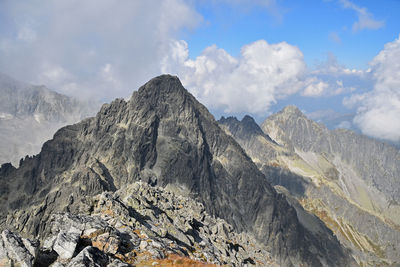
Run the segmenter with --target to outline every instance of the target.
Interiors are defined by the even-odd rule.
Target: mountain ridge
[[[177,77],[164,75],[152,79],[133,94],[128,102],[118,99],[109,104],[103,105],[96,117],[87,119],[77,124],[68,126],[58,130],[53,139],[45,143],[40,154],[34,157],[24,160],[18,169],[1,169],[0,173],[5,173],[0,179],[7,184],[8,192],[24,189],[26,197],[22,199],[14,195],[7,194],[6,205],[2,204],[2,210],[10,210],[6,219],[2,213],[3,219],[1,225],[14,225],[16,229],[26,234],[40,235],[45,229],[44,223],[52,213],[64,210],[75,213],[79,211],[77,204],[82,195],[93,195],[109,190],[113,191],[137,180],[141,180],[147,183],[167,187],[180,193],[185,193],[203,203],[207,211],[212,215],[226,219],[238,231],[250,231],[269,248],[280,264],[287,266],[303,263],[316,266],[321,265],[354,264],[353,260],[332,235],[324,235],[322,241],[299,224],[294,209],[289,205],[284,196],[275,191],[236,141],[222,131],[208,110],[185,90]],[[32,210],[15,209],[24,206]],[[24,181],[18,181],[18,176],[24,177]]]
[[[228,120],[223,119],[219,121],[222,128],[236,139],[277,190],[287,194],[289,198],[293,197],[299,206],[319,217],[339,238],[342,244],[352,249],[360,262],[371,264],[389,264],[389,262],[396,262],[399,256],[396,247],[400,240],[398,221],[398,213],[395,203],[391,203],[390,196],[385,198],[386,193],[379,192],[373,184],[369,184],[346,157],[341,158],[337,151],[346,146],[353,150],[352,157],[359,160],[361,165],[365,156],[357,156],[364,148],[357,148],[357,146],[368,146],[368,141],[381,149],[369,149],[373,154],[367,153],[372,158],[382,158],[378,155],[386,155],[385,148],[389,146],[367,137],[360,137],[361,141],[355,142],[355,146],[351,144],[352,140],[359,138],[359,135],[348,130],[338,130],[330,131],[324,126],[311,121],[297,108],[288,107],[268,118],[263,125],[263,134],[258,134],[253,131],[254,125],[246,130],[246,126],[237,119]],[[398,177],[395,170],[388,168],[385,175],[391,177]],[[383,166],[390,160],[396,163],[396,158],[389,158],[379,161]],[[272,138],[276,143],[271,142],[264,135]],[[395,147],[389,150],[396,152]],[[393,185],[393,192],[397,187]],[[383,181],[380,186],[385,186]],[[373,230],[369,225],[374,225]]]
[[[0,73],[0,92],[2,96],[0,99],[0,163],[11,162],[17,167],[19,160],[27,155],[32,155],[38,153],[43,143],[52,137],[56,130],[65,125],[73,123],[91,114],[97,104],[83,102],[71,97],[56,92],[49,89],[44,86],[38,86],[32,85],[18,81],[5,74]]]

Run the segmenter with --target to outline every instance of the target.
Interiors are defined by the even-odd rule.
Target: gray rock
[[[44,240],[42,248],[46,250],[52,250],[55,242],[57,238],[57,237],[58,236],[55,235],[51,236]]]
[[[107,267],[129,267],[132,266],[126,263],[121,262],[120,260],[114,259],[112,262],[107,265]]]
[[[50,267],[65,267],[66,265],[66,264],[59,262],[55,262],[51,264]]]
[[[81,230],[71,227],[68,231],[62,231],[58,234],[53,246],[54,251],[56,251],[60,258],[63,259],[69,259],[73,256],[81,234]]]
[[[5,265],[15,266],[29,267],[33,266],[34,261],[37,254],[39,243],[24,239],[13,233],[7,230],[4,230],[1,235],[0,244],[0,263]]]
[[[77,256],[73,258],[67,266],[68,267],[103,267],[108,265],[109,261],[109,260],[108,256],[96,248],[89,246],[82,250]]]

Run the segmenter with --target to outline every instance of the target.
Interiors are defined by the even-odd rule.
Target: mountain
[[[57,129],[67,124],[74,123],[91,114],[92,107],[86,103],[81,102],[73,98],[52,91],[43,86],[34,86],[20,82],[4,74],[0,74],[0,163],[11,162],[17,166],[21,158],[27,155],[37,154],[45,141],[51,138]]]
[[[280,112],[271,116],[259,127],[251,117],[247,116],[240,121],[233,117],[220,119],[219,123],[226,132],[235,138],[266,176],[270,183],[297,202],[300,207],[318,216],[335,234],[343,245],[352,249],[359,262],[371,265],[398,264],[400,256],[400,231],[399,201],[400,153],[397,148],[344,129],[329,130],[324,126],[309,119],[296,107],[288,106]]]
[[[52,139],[44,144],[39,155],[24,159],[18,169],[6,163],[0,170],[0,182],[4,185],[1,189],[0,216],[0,228],[10,227],[28,237],[43,238],[51,216],[58,212],[80,213],[81,202],[88,197],[107,191],[117,191],[139,181],[164,188],[179,195],[192,198],[203,204],[208,214],[225,220],[237,232],[248,232],[269,251],[278,264],[285,266],[323,266],[348,266],[356,265],[348,251],[343,249],[331,232],[313,232],[301,225],[295,211],[284,195],[276,192],[237,142],[223,131],[208,110],[184,89],[177,77],[162,75],[151,80],[134,93],[129,101],[118,99],[102,107],[96,117],[86,119],[76,124],[64,127],[57,132]]]

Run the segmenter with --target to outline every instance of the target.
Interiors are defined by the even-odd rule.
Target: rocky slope
[[[233,231],[233,227],[223,220],[214,218],[207,214],[203,205],[189,198],[183,197],[158,187],[153,187],[141,182],[136,182],[113,193],[107,192],[91,197],[84,198],[79,205],[80,214],[76,215],[66,212],[52,214],[45,227],[42,242],[22,238],[6,229],[2,234],[0,240],[0,265],[24,263],[28,266],[87,266],[91,263],[100,266],[152,266],[156,265],[167,266],[188,266],[205,266],[203,262],[208,262],[209,266],[227,264],[232,266],[255,265],[277,266],[263,246],[255,242],[254,238],[244,233],[238,234]]]
[[[52,91],[43,86],[34,86],[17,81],[6,75],[0,73],[0,163],[11,162],[18,167],[19,160],[27,155],[37,154],[45,141],[49,140],[56,131],[61,127],[67,124],[74,123],[91,114],[91,107],[85,103],[80,102],[70,97]]]
[[[295,210],[287,201],[284,195],[277,193],[233,138],[224,133],[207,109],[185,90],[175,76],[163,75],[150,81],[133,94],[128,102],[118,99],[102,107],[97,116],[59,130],[52,139],[44,144],[39,155],[24,160],[18,169],[4,164],[0,170],[0,181],[3,185],[0,203],[0,224],[2,228],[13,226],[23,235],[43,238],[47,224],[54,213],[64,211],[79,214],[79,204],[84,196],[92,196],[107,191],[116,191],[139,180],[152,185],[158,185],[176,193],[199,201],[210,215],[224,219],[238,232],[249,232],[269,251],[279,264],[284,266],[299,265],[319,266],[324,265],[336,266],[354,265],[353,261],[347,250],[343,249],[331,233],[314,233],[300,224]]]
[[[279,190],[293,197],[300,207],[318,216],[336,235],[343,244],[351,249],[359,262],[373,266],[398,262],[400,257],[400,240],[398,208],[399,173],[399,151],[390,146],[346,130],[338,130],[330,131],[325,127],[306,118],[297,108],[291,106],[270,117],[264,122],[261,129],[249,116],[240,121],[235,118],[223,118],[219,121],[222,128],[236,139],[273,185],[277,185]]]

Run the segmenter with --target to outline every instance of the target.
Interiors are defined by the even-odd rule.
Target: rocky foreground
[[[151,266],[167,266],[171,265],[198,266],[228,265],[233,266],[277,266],[264,246],[257,243],[253,237],[243,233],[239,234],[233,231],[233,227],[223,220],[209,215],[202,204],[159,187],[154,187],[142,182],[137,182],[115,192],[104,192],[96,196],[83,199],[79,206],[80,213],[75,215],[67,212],[53,214],[45,227],[41,240],[31,240],[23,238],[7,229],[2,232],[0,240],[0,266]]]

